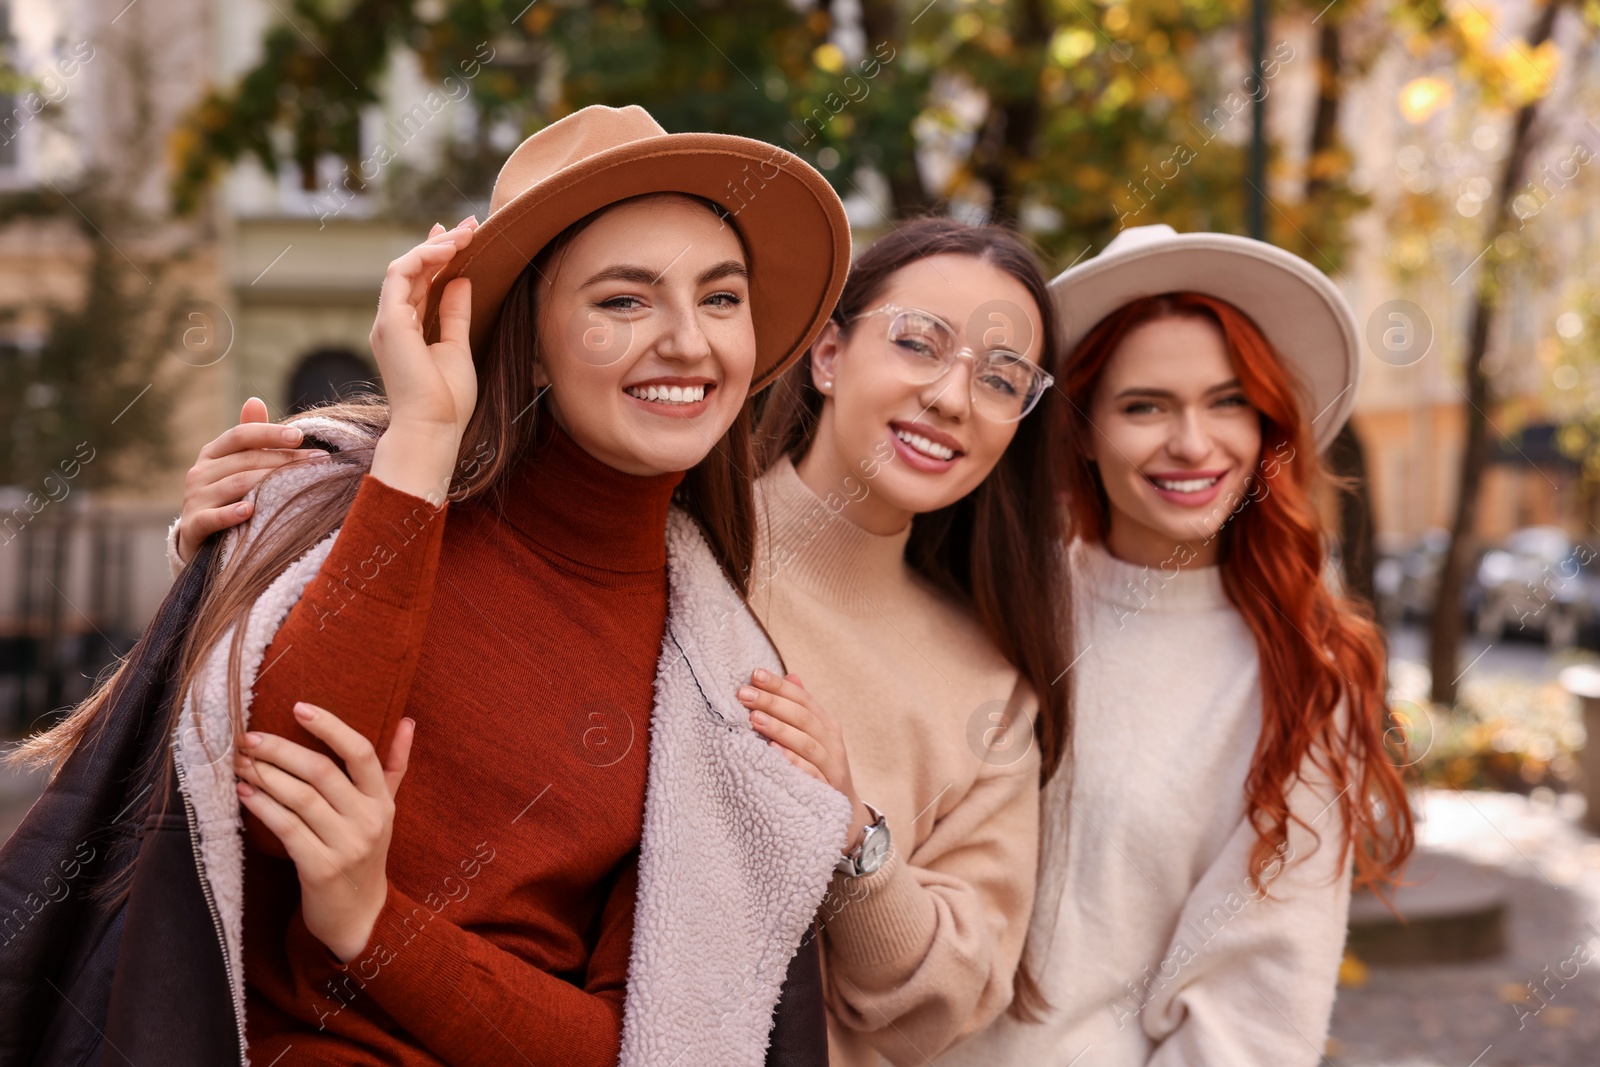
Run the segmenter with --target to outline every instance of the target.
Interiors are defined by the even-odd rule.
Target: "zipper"
[[[173,761],[185,810],[190,842],[197,874],[217,939],[228,984],[230,999],[234,1009],[241,1067],[248,1064],[244,1011],[235,991],[235,984],[231,973],[225,933],[204,864],[194,810],[188,794],[186,777],[182,761],[174,751]]]

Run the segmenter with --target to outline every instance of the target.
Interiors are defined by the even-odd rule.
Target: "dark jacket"
[[[198,874],[181,796],[172,780],[168,733],[174,673],[186,629],[204,589],[216,545],[208,543],[175,583],[132,653],[101,716],[0,851],[0,1064],[222,1064],[239,1059],[240,1051],[218,937]]]

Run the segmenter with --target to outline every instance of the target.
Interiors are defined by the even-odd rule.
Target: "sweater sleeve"
[[[960,802],[939,819],[931,834],[906,858],[894,847],[880,870],[857,879],[835,874],[824,910],[825,968],[829,1005],[837,1022],[857,1032],[895,1065],[921,1064],[994,1020],[1012,1001],[1014,975],[1023,947],[1034,894],[1038,854],[1039,756],[1034,748],[1024,758],[1008,765],[987,767]]]
[[[1290,792],[1290,807],[1310,828],[1291,820],[1287,848],[1266,865],[1265,873],[1282,872],[1268,882],[1265,895],[1246,881],[1250,852],[1258,835],[1246,816],[1187,898],[1165,958],[1177,971],[1176,980],[1163,983],[1141,1016],[1145,1032],[1156,1045],[1147,1067],[1200,1067],[1221,1062],[1239,1067],[1310,1067],[1322,1060],[1345,940],[1353,870],[1342,848],[1344,831],[1336,794],[1323,775],[1308,767]]]
[[[317,751],[329,751],[293,717],[293,704],[302,700],[325,708],[373,742],[380,756],[398,724],[421,650],[443,535],[445,511],[369,476],[365,476],[326,560],[286,617],[265,652],[254,685],[248,726],[253,730],[277,734]],[[275,836],[246,811],[245,831],[250,844],[281,859],[287,855]]]
[[[288,935],[288,947],[323,1020],[365,996],[449,1067],[498,1067],[508,1064],[614,1067],[619,1057],[625,985],[637,889],[637,853],[621,864],[601,916],[599,936],[581,987],[501,949],[451,921],[450,904],[470,894],[470,861],[463,860],[465,876],[443,878],[440,888],[419,901],[390,884],[386,901],[362,954],[346,965],[307,931],[297,908]]]

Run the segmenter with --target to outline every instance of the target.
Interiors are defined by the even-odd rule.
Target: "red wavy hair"
[[[1253,883],[1287,841],[1290,818],[1312,828],[1288,809],[1287,794],[1308,758],[1332,783],[1343,818],[1342,855],[1354,858],[1357,885],[1393,886],[1415,843],[1412,813],[1390,738],[1399,732],[1387,730],[1385,644],[1369,608],[1334,592],[1323,579],[1326,557],[1323,524],[1313,504],[1313,490],[1329,475],[1320,462],[1309,422],[1304,417],[1288,369],[1250,318],[1231,304],[1200,293],[1182,292],[1138,299],[1107,316],[1086,336],[1068,361],[1064,379],[1067,456],[1061,467],[1072,535],[1104,543],[1109,527],[1109,505],[1092,460],[1092,429],[1086,416],[1103,372],[1125,337],[1136,327],[1165,318],[1192,317],[1210,321],[1221,330],[1234,372],[1260,419],[1262,448],[1252,483],[1267,487],[1258,499],[1254,489],[1218,534],[1223,588],[1256,637],[1260,667],[1263,724],[1246,782],[1248,813],[1258,835],[1248,866]],[[1335,714],[1342,701],[1350,710],[1341,729]]]

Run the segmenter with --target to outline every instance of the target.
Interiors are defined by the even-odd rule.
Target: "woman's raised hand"
[[[295,865],[301,888],[302,917],[309,932],[347,963],[362,954],[387,897],[386,858],[394,822],[394,797],[406,771],[415,725],[412,719],[403,718],[381,764],[370,741],[329,711],[302,702],[294,707],[296,719],[341,759],[343,768],[326,756],[274,734],[245,733],[235,757],[237,792],[243,804],[276,836]]]
[[[296,460],[325,455],[320,450],[296,449],[303,437],[299,429],[270,422],[265,402],[251,397],[242,407],[239,423],[205,445],[185,478],[183,505],[178,527],[177,555],[185,562],[191,559],[201,543],[213,534],[245,522],[252,514],[252,505],[244,499],[268,474]]]
[[[798,676],[791,673],[781,678],[768,671],[757,669],[752,672],[750,685],[739,688],[738,699],[749,710],[752,728],[760,734],[790,762],[803,771],[827,783],[847,797],[852,807],[852,819],[842,852],[848,854],[859,844],[865,828],[873,819],[855,789],[841,726],[802,685]]]
[[[426,240],[392,262],[385,275],[378,310],[369,341],[380,372],[390,410],[390,424],[375,450],[371,474],[393,487],[441,505],[447,493],[462,435],[475,406],[477,385],[469,339],[471,300],[470,282],[464,278],[450,281],[441,296],[439,340],[431,345],[424,340],[423,323],[431,280],[474,236],[478,223],[471,215],[450,231],[437,224]]]

